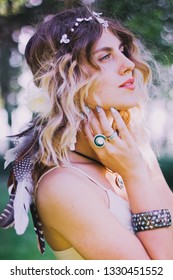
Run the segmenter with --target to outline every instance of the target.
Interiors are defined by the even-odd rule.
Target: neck
[[[84,157],[84,163],[88,163],[95,162],[100,163],[100,161],[98,157],[91,147],[88,143],[84,134],[81,130],[77,135],[77,141],[75,147],[75,151],[73,151],[79,155]]]

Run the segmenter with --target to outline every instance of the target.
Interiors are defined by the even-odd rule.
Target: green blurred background
[[[164,175],[171,189],[173,190],[173,103],[173,0],[100,0],[69,1],[45,0],[0,0],[0,211],[3,210],[8,198],[6,185],[7,181],[8,168],[5,172],[3,167],[4,163],[3,156],[5,152],[11,145],[4,136],[17,133],[22,127],[31,117],[31,113],[26,110],[24,96],[27,92],[27,85],[30,80],[30,73],[25,63],[23,55],[25,46],[28,40],[34,31],[34,24],[41,20],[46,15],[50,15],[62,8],[84,2],[90,6],[96,11],[103,11],[116,17],[136,35],[159,63],[159,70],[154,72],[154,86],[151,90],[151,103],[147,115],[149,124],[152,131],[152,141],[157,143],[157,155]],[[16,235],[14,229],[4,230],[0,229],[0,260],[55,259],[53,254],[48,246],[46,246],[46,252],[43,256],[38,252],[36,236],[34,232],[31,219],[25,235],[19,236]],[[159,71],[161,79],[159,80]]]

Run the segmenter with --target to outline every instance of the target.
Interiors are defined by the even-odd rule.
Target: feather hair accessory
[[[34,191],[33,187],[32,172],[32,164],[30,158],[27,156],[18,162],[15,162],[13,167],[14,175],[18,183],[17,185],[14,202],[14,219],[15,223],[14,227],[16,231],[16,233],[20,235],[24,233],[29,221],[28,215],[28,211],[31,203],[32,201],[32,195]]]
[[[14,224],[14,212],[13,208],[14,200],[15,195],[13,193],[12,196],[11,194],[8,202],[5,208],[1,214],[0,217],[0,227],[4,228],[8,228],[13,226]]]
[[[0,227],[4,228],[8,228],[14,226],[16,233],[20,235],[24,233],[28,225],[29,220],[28,215],[29,208],[31,210],[35,231],[37,235],[40,249],[41,253],[44,253],[45,249],[45,245],[43,233],[41,223],[38,216],[36,208],[34,202],[34,183],[32,177],[33,168],[36,157],[38,145],[38,139],[40,127],[36,125],[36,120],[31,126],[24,131],[17,135],[12,136],[15,140],[15,147],[7,151],[5,158],[5,162],[4,167],[6,168],[11,162],[12,166],[12,170],[10,175],[8,184],[9,188],[9,192],[10,196],[7,204],[0,216]]]

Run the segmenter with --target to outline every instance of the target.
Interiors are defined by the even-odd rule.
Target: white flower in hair
[[[102,26],[106,28],[107,31],[107,29],[109,26],[109,25],[108,21],[103,19],[104,18],[99,17],[103,14],[101,13],[97,13],[93,11],[93,14],[97,20]]]
[[[27,104],[26,104],[29,110],[33,112],[45,114],[48,114],[50,111],[52,107],[51,101],[50,98],[46,92],[44,92],[44,90],[40,88],[41,89],[36,88],[36,90],[30,94],[29,94],[26,96]]]
[[[67,34],[64,34],[61,39],[60,42],[61,44],[64,43],[66,44],[70,42],[70,39],[67,38]]]

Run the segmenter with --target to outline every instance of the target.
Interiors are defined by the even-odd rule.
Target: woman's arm
[[[93,145],[93,135],[100,133],[107,135],[112,134],[109,123],[103,110],[98,113],[98,120],[92,114],[90,123],[85,124],[85,132],[90,144],[102,163],[107,167],[114,171],[119,173],[123,177],[125,184],[131,208],[132,213],[140,213],[142,212],[165,208],[170,208],[172,213],[172,208],[171,204],[172,198],[172,194],[165,185],[164,181],[155,162],[155,168],[153,168],[154,175],[151,175],[134,140],[128,130],[119,113],[115,110],[113,110],[112,115],[120,134],[114,140],[106,141],[105,147],[99,149]],[[151,259],[173,259],[173,226],[170,227],[145,231],[137,233],[137,236],[145,248]],[[165,196],[162,195],[165,189],[168,194]],[[157,185],[159,180],[159,187]],[[97,124],[99,119],[99,125]],[[169,194],[170,198],[168,199]]]

